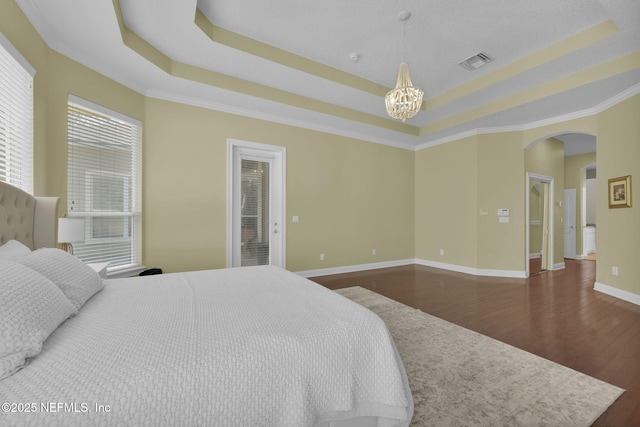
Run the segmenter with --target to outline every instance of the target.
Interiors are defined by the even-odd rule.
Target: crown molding
[[[596,114],[602,112],[607,109],[612,107],[640,93],[640,83],[639,83],[606,100],[594,108]]]
[[[282,124],[360,140],[413,151],[418,151],[465,138],[483,134],[524,131],[595,115],[635,95],[640,93],[640,84],[637,84],[593,107],[582,110],[523,124],[494,127],[480,127],[429,141],[427,135],[411,138],[419,145],[409,142],[399,142],[392,136],[381,136],[366,132],[350,130],[314,121],[291,118],[282,115],[257,111],[247,108],[225,105],[215,102],[177,94],[162,90],[150,89],[142,83],[126,78],[116,70],[104,63],[88,57],[81,52],[71,49],[63,44],[52,30],[32,0],[16,0],[17,4],[38,32],[48,46],[59,53],[72,59],[81,64],[118,82],[136,92],[146,96],[181,103]],[[314,112],[322,116],[321,112]]]
[[[303,120],[294,119],[279,115],[261,112],[245,108],[226,105],[203,99],[181,95],[174,93],[152,89],[146,92],[146,96],[164,100],[253,118],[346,137],[413,151],[418,151],[469,137],[493,133],[520,132],[595,115],[631,97],[640,93],[640,84],[637,84],[593,107],[533,122],[516,125],[477,128],[420,144],[416,146],[400,143],[394,140],[385,138],[377,138],[367,134],[347,130]]]
[[[389,146],[413,151],[415,147],[411,144],[403,144],[391,139],[383,138],[377,138],[367,134],[363,133],[346,130],[335,127],[319,124],[314,122],[290,118],[282,115],[278,115],[235,106],[231,106],[199,98],[182,95],[166,91],[151,89],[146,92],[146,96],[157,99],[228,113],[291,126],[322,132]]]
[[[55,35],[45,19],[44,20],[39,10],[35,5],[32,0],[15,0],[17,4],[34,27],[47,44],[47,45],[51,46],[53,41],[56,39]]]
[[[490,127],[478,128],[441,138],[421,144],[415,147],[415,151],[418,151],[465,138],[482,134],[512,132],[525,131],[555,124],[592,116],[600,113],[640,93],[640,83],[639,83],[608,99],[593,107],[561,115],[525,124],[496,127]]]
[[[146,88],[131,79],[125,78],[122,74],[117,72],[107,65],[88,56],[79,50],[71,49],[59,40],[58,36],[52,31],[46,20],[42,16],[41,12],[35,5],[32,0],[16,0],[16,2],[43,40],[49,48],[70,59],[125,86],[134,91],[141,94],[145,94]]]

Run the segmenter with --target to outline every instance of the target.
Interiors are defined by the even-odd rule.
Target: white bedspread
[[[0,402],[7,402],[22,413],[0,411],[0,425],[225,426],[314,426],[332,420],[371,415],[380,417],[379,426],[408,425],[414,409],[404,369],[386,326],[376,315],[350,300],[298,276],[275,267],[250,267],[108,280],[105,289],[89,300],[76,316],[63,323],[45,342],[42,352],[21,371],[0,382]]]

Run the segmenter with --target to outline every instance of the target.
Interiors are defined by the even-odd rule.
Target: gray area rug
[[[335,291],[368,308],[380,316],[386,323],[403,360],[413,395],[415,408],[411,426],[589,426],[622,394],[624,390],[571,369],[430,315],[360,287],[353,287]]]

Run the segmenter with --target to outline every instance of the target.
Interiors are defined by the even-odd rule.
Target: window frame
[[[130,241],[131,245],[131,263],[111,266],[107,269],[109,277],[127,276],[136,274],[145,268],[141,265],[142,238],[141,170],[142,122],[107,108],[70,94],[68,100],[67,126],[71,124],[70,117],[71,109],[79,109],[86,113],[120,122],[135,129],[137,133],[137,138],[130,154],[131,175],[106,168],[102,169],[88,168],[81,176],[72,170],[75,166],[71,163],[73,160],[70,156],[67,161],[69,169],[67,176],[68,190],[68,217],[85,217],[85,242],[86,246]],[[91,199],[92,177],[97,176],[111,176],[123,178],[123,192],[124,198],[122,211],[94,211],[92,206],[95,201]],[[122,237],[97,238],[93,236],[93,221],[97,218],[110,218],[129,218],[125,222]],[[74,210],[74,204],[71,185],[74,176],[76,185],[84,186],[85,210],[81,211]],[[80,146],[83,142],[71,141],[72,136],[67,135],[67,147],[68,153],[73,149],[72,145]],[[109,262],[107,257],[99,259],[86,262]],[[131,200],[127,196],[127,186],[131,192]]]
[[[3,56],[9,55],[1,61],[11,61],[5,71],[16,66],[22,68],[14,73],[8,71],[6,75],[13,78],[7,86],[12,88],[21,87],[24,91],[24,82],[28,81],[28,94],[20,99],[24,106],[19,112],[28,111],[29,117],[20,117],[15,120],[4,120],[7,125],[3,128],[5,136],[0,144],[0,155],[4,155],[5,159],[4,177],[0,177],[2,181],[14,186],[30,194],[34,195],[34,178],[33,158],[34,144],[33,137],[34,115],[34,79],[36,72],[35,68],[28,62],[4,35],[0,32],[0,45]],[[12,107],[3,116],[11,118],[17,113]],[[11,96],[5,97],[15,101],[16,91],[10,91]],[[13,135],[20,135],[17,145]],[[12,105],[20,105],[17,103],[12,101]],[[0,121],[3,115],[0,109]],[[20,132],[13,132],[17,127]],[[17,75],[23,71],[24,75]],[[0,81],[0,87],[4,85]]]

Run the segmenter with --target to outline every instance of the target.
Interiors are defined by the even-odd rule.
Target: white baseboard
[[[527,278],[525,271],[509,270],[480,269],[452,264],[438,262],[419,259],[408,259],[402,260],[373,263],[329,268],[313,270],[299,271],[295,273],[305,278],[320,276],[353,272],[406,265],[415,264],[436,268],[479,276],[509,277],[514,278]],[[594,290],[640,306],[640,295],[597,282],[595,281]],[[554,264],[553,270],[556,270],[565,268],[565,262]]]
[[[636,294],[607,285],[595,281],[594,290],[598,291],[603,293],[617,298],[640,306],[640,295]]]
[[[506,277],[511,278],[528,278],[526,271],[511,270],[481,269],[464,266],[419,259],[407,259],[402,260],[365,264],[335,267],[315,270],[297,271],[295,273],[305,278],[354,272],[375,269],[415,264],[452,271],[478,276]],[[553,269],[559,269],[564,268],[564,263],[555,264]]]
[[[536,259],[541,257],[541,253],[530,253],[529,255],[529,259]]]
[[[327,268],[314,270],[298,271],[294,273],[306,278],[337,274],[347,273],[368,270],[392,267],[414,264],[416,260],[412,259],[405,260],[400,260],[363,264],[346,266]]]
[[[475,268],[464,266],[419,259],[415,259],[415,263],[421,265],[447,270],[479,276],[508,277],[513,278],[527,278],[526,271],[510,270],[482,269]]]

